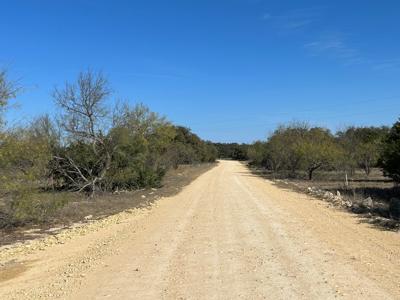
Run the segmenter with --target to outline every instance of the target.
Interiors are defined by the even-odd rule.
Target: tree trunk
[[[322,166],[320,165],[322,164],[317,164],[319,165],[315,165],[309,168],[308,171],[308,179],[311,181],[313,178],[313,172]]]
[[[308,172],[308,178],[311,182],[312,179],[314,169],[313,171],[313,169],[309,169]]]
[[[367,176],[369,176],[371,171],[370,167],[368,163],[365,163],[364,166],[364,170]]]

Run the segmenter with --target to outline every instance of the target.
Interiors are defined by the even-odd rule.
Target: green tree
[[[3,193],[15,192],[19,192],[23,190],[31,190],[40,186],[40,181],[44,179],[47,171],[48,162],[51,158],[51,154],[49,145],[46,140],[34,136],[29,130],[23,129],[16,129],[16,130],[9,132],[3,134],[2,144],[0,148],[0,168],[2,175],[1,186],[1,190]]]
[[[289,176],[296,176],[296,172],[303,169],[307,172],[309,179],[312,179],[315,170],[325,167],[332,166],[340,155],[340,149],[331,133],[327,129],[316,127],[311,128],[305,123],[296,122],[285,126],[280,125],[268,139],[267,143],[257,142],[253,144],[249,155],[257,165],[261,165],[270,169],[275,173],[282,170],[289,170]]]
[[[291,177],[295,177],[297,172],[300,168],[304,153],[299,147],[302,141],[305,137],[309,129],[308,124],[295,122],[286,126],[279,126],[268,140],[269,160],[273,170],[285,169],[288,170]]]
[[[304,135],[301,140],[298,141],[297,145],[297,150],[301,158],[301,165],[307,172],[309,181],[313,179],[314,171],[323,167],[332,166],[341,154],[340,149],[331,133],[327,129],[316,127],[309,129]]]
[[[217,149],[219,159],[220,158],[226,159],[241,160],[247,160],[248,158],[247,153],[249,145],[245,144],[231,143],[214,143],[215,148]]]
[[[176,135],[175,128],[166,119],[151,111],[144,104],[139,104],[133,107],[124,104],[118,111],[114,119],[114,124],[109,135],[112,141],[116,146],[116,150],[113,154],[110,171],[107,177],[108,186],[113,189],[120,188],[136,188],[144,186],[151,186],[158,185],[170,164],[167,158],[168,149]]]
[[[353,174],[356,167],[362,168],[368,177],[372,167],[376,167],[382,152],[382,145],[390,129],[386,127],[350,127],[345,130],[337,133],[339,143],[341,144],[345,152],[345,165]]]
[[[6,130],[1,127],[0,136],[0,175],[2,180],[0,182],[0,191],[2,195],[20,193],[23,191],[29,191],[39,186],[39,182],[43,179],[50,156],[50,150],[48,142],[41,137],[34,134],[32,126],[27,128],[17,128]],[[1,114],[7,108],[10,100],[16,97],[17,93],[20,89],[17,83],[10,80],[6,71],[0,71],[0,108]],[[3,122],[2,115],[0,115],[1,124]]]
[[[206,142],[201,139],[188,128],[180,126],[175,126],[176,136],[173,141],[169,150],[169,155],[172,160],[174,167],[176,167],[180,164],[187,164],[205,162],[214,162],[217,156],[217,150],[215,146],[210,142]]]
[[[387,137],[383,146],[383,151],[380,163],[384,171],[385,175],[391,177],[395,182],[400,182],[400,120],[395,123],[391,129]]]
[[[251,145],[249,146],[247,154],[249,159],[253,165],[264,167],[268,167],[268,160],[267,162],[268,156],[268,151],[267,142],[257,141]]]

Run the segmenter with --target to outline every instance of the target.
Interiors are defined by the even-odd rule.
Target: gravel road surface
[[[271,182],[251,174],[242,163],[231,161],[221,161],[217,166],[199,177],[175,196],[160,199],[149,209],[131,210],[63,232],[57,235],[25,245],[0,249],[0,299],[253,299],[400,299],[400,235],[395,232],[379,230],[364,223],[356,216],[328,207],[325,202],[291,191],[278,188]]]

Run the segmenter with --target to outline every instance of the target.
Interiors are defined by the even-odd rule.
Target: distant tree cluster
[[[84,192],[91,196],[98,191],[113,191],[121,189],[135,189],[159,185],[168,168],[176,168],[180,165],[215,161],[218,152],[212,144],[201,139],[187,128],[174,125],[165,118],[151,111],[142,104],[135,105],[121,104],[111,107],[108,103],[112,102],[112,90],[107,79],[100,73],[89,71],[80,74],[75,82],[67,83],[62,87],[54,90],[52,95],[60,113],[54,120],[47,115],[39,117],[26,126],[7,128],[4,124],[2,114],[0,114],[1,125],[0,136],[0,195],[14,210],[18,210],[34,197],[35,192],[43,190]],[[8,78],[6,72],[0,72],[0,112],[4,112],[10,101],[16,97],[18,86]]]
[[[361,169],[369,176],[372,167],[382,167],[385,173],[396,181],[400,181],[400,123],[396,122],[392,129],[385,127],[350,127],[333,135],[328,129],[319,127],[311,127],[304,123],[295,123],[278,127],[266,142],[259,141],[252,144],[248,150],[248,155],[252,164],[269,169],[273,172],[287,172],[287,176],[294,177],[300,172],[305,172],[310,180],[313,179],[313,175],[316,170],[344,170],[352,174],[357,169]]]
[[[218,157],[219,158],[224,159],[243,160],[247,160],[248,158],[248,149],[249,145],[245,144],[231,143],[214,143],[215,148],[217,149]]]

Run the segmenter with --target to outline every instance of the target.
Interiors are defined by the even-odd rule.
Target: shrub
[[[380,164],[384,171],[385,175],[390,176],[395,182],[400,182],[400,120],[393,125],[383,146],[383,152],[380,160]]]
[[[21,191],[14,195],[12,200],[8,201],[3,212],[5,218],[2,224],[0,221],[0,227],[11,226],[24,225],[28,223],[42,223],[49,220],[53,214],[68,202],[68,198],[66,194],[62,193],[44,193],[29,191]]]

